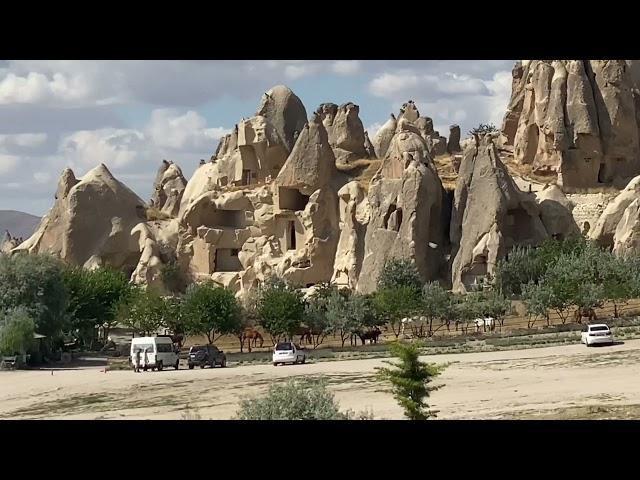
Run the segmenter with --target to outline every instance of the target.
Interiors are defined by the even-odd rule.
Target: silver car
[[[275,367],[280,363],[284,364],[289,363],[293,364],[300,363],[304,364],[306,361],[306,351],[302,348],[292,342],[280,342],[275,345],[272,358],[273,364]]]

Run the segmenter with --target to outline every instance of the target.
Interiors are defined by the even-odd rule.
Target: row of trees
[[[495,288],[510,298],[522,299],[526,306],[530,318],[529,327],[539,319],[543,319],[549,324],[549,312],[556,312],[564,325],[572,312],[576,312],[576,319],[607,302],[614,304],[614,316],[618,316],[620,307],[631,299],[640,297],[640,258],[634,256],[620,257],[580,237],[572,237],[563,241],[549,240],[538,248],[522,247],[515,247],[505,259],[498,263],[494,283]]]

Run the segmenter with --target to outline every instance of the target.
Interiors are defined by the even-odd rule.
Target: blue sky
[[[59,173],[69,165],[79,177],[99,163],[105,163],[115,175],[145,199],[150,196],[155,171],[163,158],[175,161],[189,178],[201,158],[209,158],[216,148],[219,138],[231,129],[240,119],[254,114],[263,92],[277,84],[286,84],[301,98],[309,115],[323,102],[344,103],[350,101],[360,105],[360,116],[371,137],[392,112],[397,114],[400,105],[411,98],[416,102],[421,114],[433,118],[435,128],[446,137],[450,123],[458,123],[464,132],[481,122],[500,124],[510,94],[513,60],[397,61],[50,61],[0,61],[0,190],[0,209],[15,209],[42,216],[51,207]]]

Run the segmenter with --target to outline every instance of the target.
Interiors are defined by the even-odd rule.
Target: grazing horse
[[[300,340],[298,341],[302,344],[306,343],[311,344],[313,343],[313,336],[312,338],[313,333],[311,328],[307,327],[301,326],[294,332],[294,335],[300,335]]]
[[[251,327],[246,327],[238,336],[240,343],[242,352],[245,341],[247,341],[247,345],[250,353],[251,353],[252,342],[255,348],[259,339],[260,342],[260,348],[262,348],[264,343],[263,337],[255,328]]]
[[[582,324],[582,317],[588,317],[588,322],[597,321],[597,316],[593,308],[586,308],[578,307],[576,310],[574,315],[576,323]]]
[[[476,328],[476,332],[479,332],[481,327],[482,329],[483,327],[483,331],[486,332],[488,328],[491,332],[495,330],[495,319],[492,317],[485,317],[483,318],[475,318],[474,323]]]
[[[365,341],[369,340],[370,344],[373,343],[377,344],[379,336],[383,334],[379,327],[376,326],[372,329],[365,331],[357,330],[351,333],[351,343],[353,346],[354,342],[357,346],[357,340],[354,339],[359,337],[363,345],[365,345]]]

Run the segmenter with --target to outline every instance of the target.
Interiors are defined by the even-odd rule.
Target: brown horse
[[[582,324],[582,317],[587,317],[589,322],[597,321],[597,316],[593,308],[586,308],[578,307],[575,312],[574,316],[576,323]]]
[[[260,341],[259,347],[262,348],[264,343],[263,337],[255,328],[251,327],[246,327],[238,336],[240,343],[240,348],[241,354],[243,351],[243,347],[246,340],[250,354],[251,352],[251,346],[256,347],[258,340]]]
[[[366,331],[358,330],[352,332],[351,337],[351,345],[357,345],[357,341],[356,337],[360,339],[363,345],[365,345],[367,339],[371,343],[378,343],[378,338],[382,335],[382,331],[377,326],[372,329]]]
[[[311,344],[313,343],[313,336],[312,338],[313,333],[311,328],[303,326],[302,326],[295,330],[294,335],[300,335],[300,340],[298,341],[302,344],[306,343]]]

